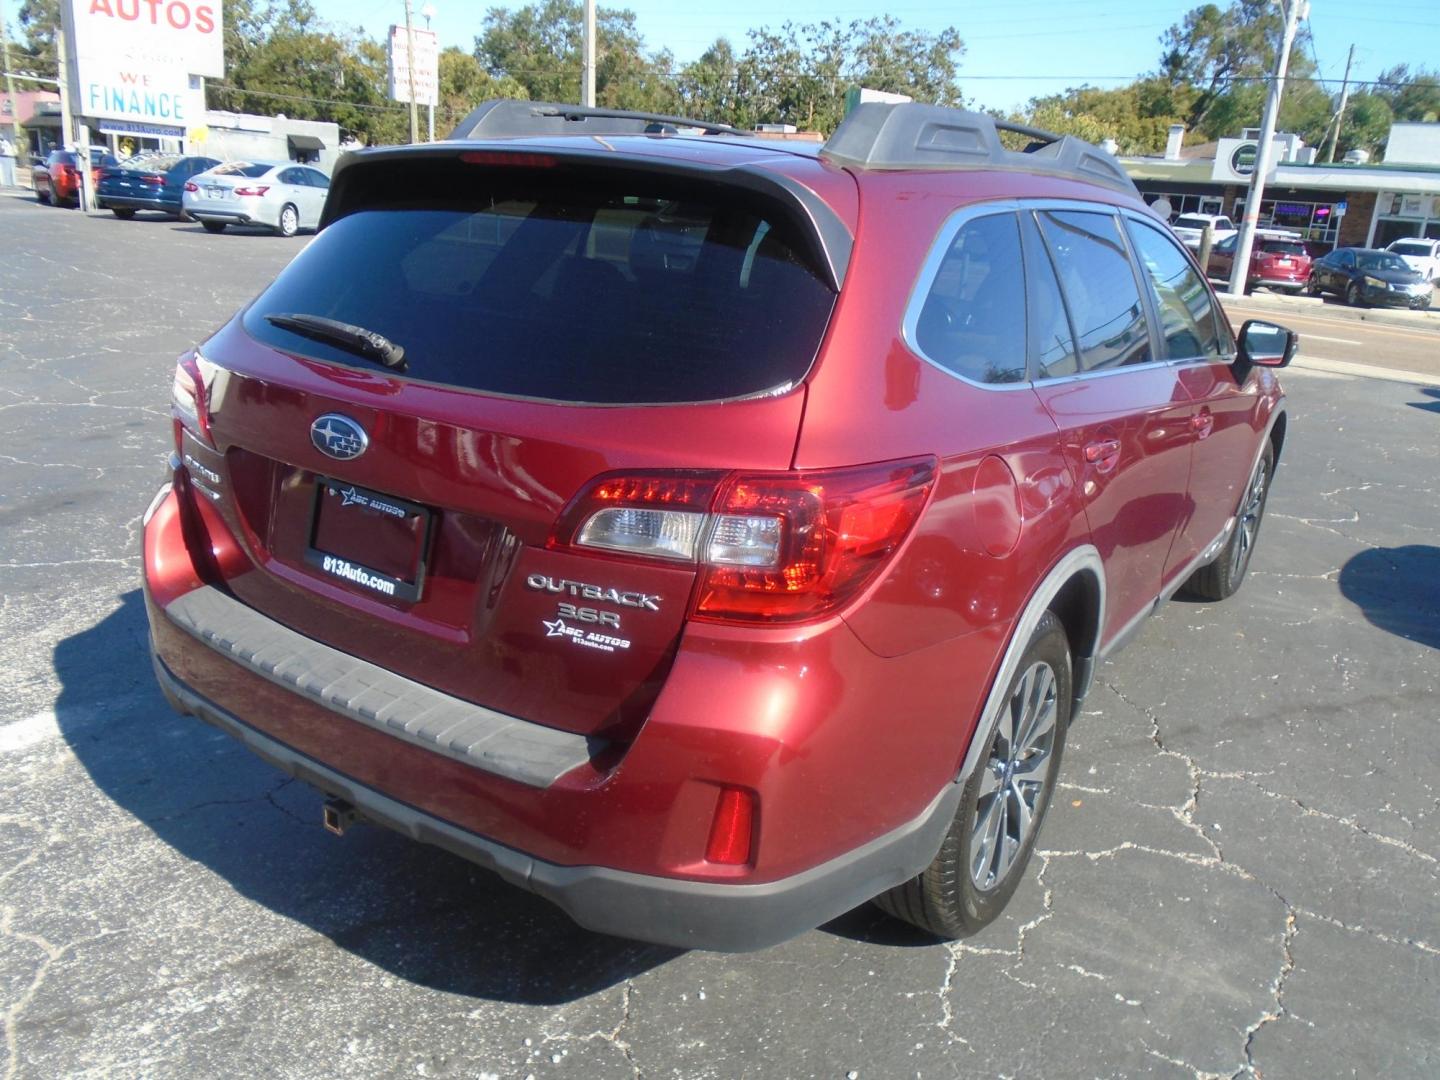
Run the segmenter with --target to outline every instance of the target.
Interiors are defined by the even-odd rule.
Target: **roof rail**
[[[970,168],[998,168],[1047,173],[1105,186],[1134,196],[1139,194],[1132,180],[1112,154],[1073,136],[1063,136],[966,110],[916,103],[870,103],[859,104],[844,120],[821,149],[821,156],[841,166],[873,170],[944,170]],[[1005,149],[998,134],[1002,130],[1026,136],[1034,140],[1023,152]]]
[[[601,135],[673,133],[681,128],[699,128],[707,133],[747,136],[753,134],[728,125],[661,114],[587,107],[566,104],[520,100],[498,99],[482,103],[469,113],[450,133],[449,140],[559,135]]]

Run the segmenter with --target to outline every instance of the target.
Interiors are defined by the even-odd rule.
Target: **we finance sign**
[[[202,122],[203,104],[200,93],[192,92],[192,76],[224,76],[222,7],[219,0],[66,0],[62,9],[73,60],[70,77],[75,113],[86,117],[182,128]]]

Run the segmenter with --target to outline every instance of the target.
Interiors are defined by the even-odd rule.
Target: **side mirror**
[[[1271,367],[1283,367],[1289,364],[1298,347],[1299,337],[1294,331],[1260,320],[1248,320],[1242,326],[1239,337],[1239,358],[1248,365]]]

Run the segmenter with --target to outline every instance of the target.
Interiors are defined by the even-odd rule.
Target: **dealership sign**
[[[203,119],[203,102],[195,76],[224,76],[222,8],[220,0],[66,0],[61,8],[72,59],[70,79],[76,114],[96,119],[183,128]]]
[[[411,82],[410,59],[412,53],[414,62],[413,84],[416,103],[434,106],[438,103],[438,38],[433,31],[413,29],[409,31],[412,40],[407,43],[405,26],[391,25],[388,41],[389,67],[389,96],[395,101],[409,103]]]

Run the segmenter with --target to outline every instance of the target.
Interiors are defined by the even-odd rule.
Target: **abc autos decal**
[[[76,113],[93,119],[127,121],[182,129],[203,119],[203,102],[198,77],[224,75],[222,7],[220,0],[63,0],[62,9],[64,27],[74,60],[69,77]]]

